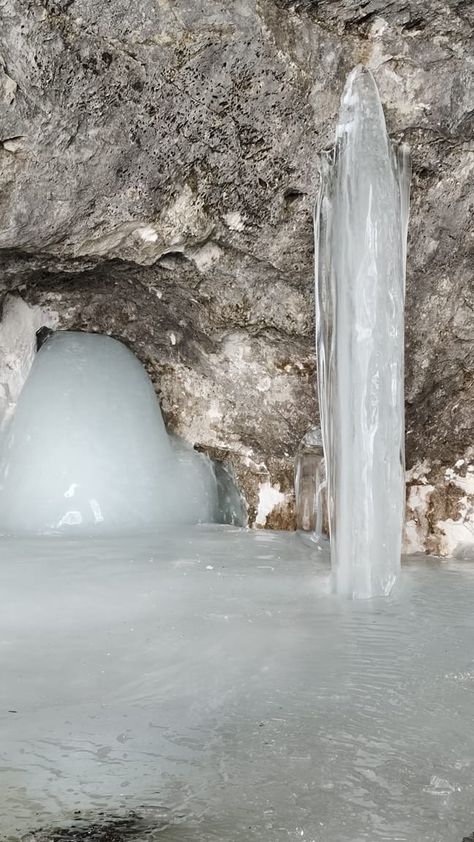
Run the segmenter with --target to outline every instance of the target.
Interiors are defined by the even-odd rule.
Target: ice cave
[[[444,143],[441,124],[420,142],[417,128],[432,108],[427,82],[402,85],[396,73],[416,73],[405,55],[418,42],[421,13],[409,20],[377,3],[353,25],[348,3],[318,13],[312,3],[239,3],[227,13],[214,4],[144,3],[114,16],[113,2],[92,12],[87,1],[41,6],[6,0],[12,35],[0,60],[0,92],[26,104],[26,79],[39,55],[30,47],[11,59],[26,22],[32,39],[54,39],[54,56],[41,113],[44,133],[63,82],[62,57],[82,56],[72,88],[86,78],[87,104],[82,103],[70,138],[66,131],[66,104],[48,142],[61,145],[44,185],[44,210],[35,213],[32,246],[21,199],[10,221],[19,241],[0,328],[0,838],[6,842],[464,842],[474,839],[474,565],[464,558],[402,552],[403,534],[431,534],[445,522],[467,547],[468,501],[436,515],[436,474],[425,459],[406,470],[405,445],[416,427],[405,428],[405,407],[420,394],[403,386],[414,345],[404,340],[408,309],[406,263],[412,142],[416,214],[420,214],[420,147]],[[0,143],[19,197],[27,161],[42,165],[26,123]],[[130,135],[134,152],[122,152],[117,142],[143,103],[164,101],[167,135],[155,136],[156,106]],[[153,137],[153,201],[146,191],[146,166],[132,186],[129,171],[147,148],[148,131]],[[312,153],[292,168],[281,156],[305,143],[314,110],[325,117],[312,139]],[[303,88],[305,108],[290,98],[279,130],[266,110],[287,94]],[[114,123],[113,110],[125,101],[113,73],[125,61],[130,109]],[[263,459],[259,448],[273,413],[283,437]],[[415,91],[417,111],[406,131],[395,131],[404,100]],[[168,205],[163,185],[170,176],[159,155],[165,142],[177,186]],[[240,98],[258,101],[265,131],[254,129]],[[68,168],[85,161],[74,203],[67,191]],[[316,278],[309,272],[305,299],[296,283],[312,259],[313,202]],[[274,141],[280,149],[273,182],[261,162]],[[201,180],[219,180],[218,198],[196,199]],[[465,502],[472,475],[463,456],[456,463],[460,479]],[[256,73],[270,52],[285,74]],[[280,191],[266,213],[252,204],[257,195]],[[43,214],[56,226],[51,242],[41,239]],[[238,169],[223,173],[222,148],[238,160]],[[295,380],[311,394],[304,406],[295,399]],[[168,55],[150,94],[148,75]],[[438,252],[432,225],[422,247]],[[262,230],[271,233],[265,249],[253,247]],[[114,170],[121,182],[113,192],[104,174]],[[406,524],[406,482],[412,507],[410,532]],[[80,244],[72,239],[83,217],[86,232]],[[97,157],[95,142],[102,118],[106,127]],[[122,211],[129,200],[146,223]],[[190,165],[184,150],[205,145]],[[241,187],[249,202],[232,209]],[[362,46],[348,48],[345,38],[363,38]],[[229,72],[235,75],[235,92],[225,87]],[[190,103],[173,111],[184,90]],[[216,65],[222,38],[229,49]],[[100,75],[109,73],[105,100]],[[211,76],[213,93],[200,100]]]

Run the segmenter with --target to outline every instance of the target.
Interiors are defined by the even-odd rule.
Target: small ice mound
[[[153,387],[143,367],[125,345],[107,336],[77,332],[59,331],[50,336],[38,352],[0,446],[0,531],[11,533],[88,532],[124,532],[176,523],[213,522],[217,509],[217,485],[210,461],[191,449],[178,452],[171,444]]]

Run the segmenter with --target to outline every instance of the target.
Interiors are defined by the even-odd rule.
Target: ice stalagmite
[[[316,254],[316,309],[319,397],[324,448],[328,477],[328,501],[331,539],[331,561],[335,591],[355,598],[389,594],[399,572],[404,504],[404,410],[403,387],[404,304],[406,245],[409,199],[410,159],[407,147],[393,148],[387,134],[381,102],[373,76],[361,65],[350,73],[342,97],[335,147],[322,166],[322,183],[315,218]]]
[[[123,344],[107,336],[77,332],[59,331],[49,338],[38,353],[19,399],[15,412],[0,442],[0,532],[17,534],[28,533],[98,534],[160,528],[174,524],[213,520],[216,507],[216,481],[208,460],[191,450],[174,448],[166,431],[152,384],[138,360]]]

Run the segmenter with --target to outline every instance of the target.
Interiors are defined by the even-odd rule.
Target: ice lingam
[[[38,352],[12,418],[6,426],[0,450],[0,530],[13,534],[39,534],[61,532],[69,534],[118,533],[180,523],[212,522],[216,519],[217,483],[209,459],[172,441],[167,434],[152,384],[138,361],[125,345],[107,336],[79,332],[57,331],[49,337]]]
[[[404,407],[403,374],[405,267],[409,201],[410,159],[407,146],[393,147],[388,136],[378,90],[370,71],[359,65],[348,77],[342,98],[334,149],[323,159],[321,188],[315,216],[316,260],[316,316],[319,402],[326,469],[333,583],[336,593],[357,597],[388,595],[399,572],[405,495],[404,456]]]

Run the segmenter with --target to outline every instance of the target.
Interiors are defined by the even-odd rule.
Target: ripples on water
[[[3,540],[0,547],[1,701],[0,838],[15,840],[40,827],[98,826],[135,814],[139,823],[127,838],[203,842],[279,842],[284,839],[311,842],[459,842],[474,830],[474,614],[474,568],[423,560],[406,564],[398,587],[389,599],[354,603],[329,595],[327,555],[303,544],[298,536],[218,527],[182,531],[178,538],[148,535],[134,540]],[[78,837],[56,835],[58,842]],[[51,832],[33,838],[54,839]]]

